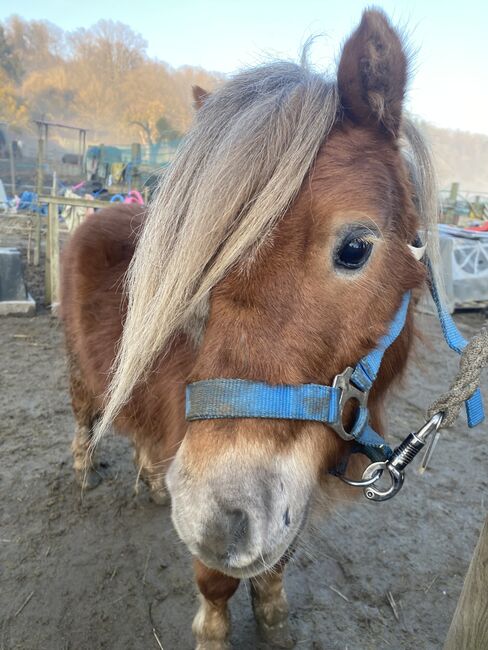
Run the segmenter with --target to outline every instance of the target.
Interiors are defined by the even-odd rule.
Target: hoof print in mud
[[[165,506],[170,504],[170,498],[169,493],[165,490],[150,490],[149,492],[150,500],[157,505]]]

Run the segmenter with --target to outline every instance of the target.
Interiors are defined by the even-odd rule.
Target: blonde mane
[[[207,99],[169,169],[162,177],[127,275],[128,311],[107,395],[106,407],[95,437],[96,443],[131,395],[137,383],[144,379],[157,355],[164,351],[177,333],[194,327],[195,321],[203,323],[210,291],[238,261],[249,258],[266,238],[294,200],[325,139],[336,121],[340,107],[336,84],[309,69],[306,63],[279,62],[250,69],[235,76]],[[418,198],[418,206],[426,225],[433,222],[432,197],[433,190],[430,158],[419,133],[410,122],[406,122],[405,136],[412,175]]]

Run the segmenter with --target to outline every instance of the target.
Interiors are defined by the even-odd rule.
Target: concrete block
[[[36,302],[29,293],[26,300],[10,301],[0,301],[0,316],[17,315],[33,316],[36,312]]]
[[[19,249],[2,247],[0,250],[0,301],[13,300],[26,300],[27,293],[23,277],[21,255]]]
[[[35,312],[35,301],[27,292],[23,276],[21,252],[17,249],[13,248],[0,247],[0,315],[20,314],[27,315],[33,315]]]

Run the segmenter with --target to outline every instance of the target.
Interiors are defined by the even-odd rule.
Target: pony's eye
[[[334,261],[337,266],[347,269],[359,269],[366,263],[372,251],[373,243],[365,238],[352,235],[345,239],[335,253],[334,257]]]

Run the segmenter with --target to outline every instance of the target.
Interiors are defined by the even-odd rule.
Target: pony
[[[292,644],[287,624],[288,605],[283,586],[283,572],[318,502],[327,510],[329,491],[346,489],[330,472],[349,457],[352,445],[324,423],[291,419],[230,418],[185,420],[185,385],[204,380],[228,377],[279,385],[325,384],[373,349],[386,332],[407,291],[420,292],[426,283],[425,267],[409,250],[420,229],[431,231],[436,219],[436,193],[428,150],[415,125],[402,113],[407,81],[407,54],[400,35],[381,11],[368,9],[342,49],[335,80],[313,71],[307,63],[274,62],[239,72],[211,94],[197,88],[195,120],[169,169],[165,170],[150,208],[117,204],[89,217],[73,234],[63,254],[61,316],[64,327],[76,430],[72,445],[75,474],[87,488],[98,482],[94,444],[110,425],[133,440],[136,467],[156,500],[163,503],[170,495],[174,527],[192,554],[201,603],[192,625],[198,650],[222,650],[228,647],[229,625],[228,602],[242,579],[250,579],[253,609],[260,631],[270,643]],[[383,405],[388,389],[404,370],[415,336],[413,307],[410,303],[402,332],[385,354],[369,400],[370,425],[384,436]],[[364,465],[365,457],[357,453],[349,459],[348,473],[355,475]],[[350,426],[356,407],[351,402],[345,412],[344,426]]]

